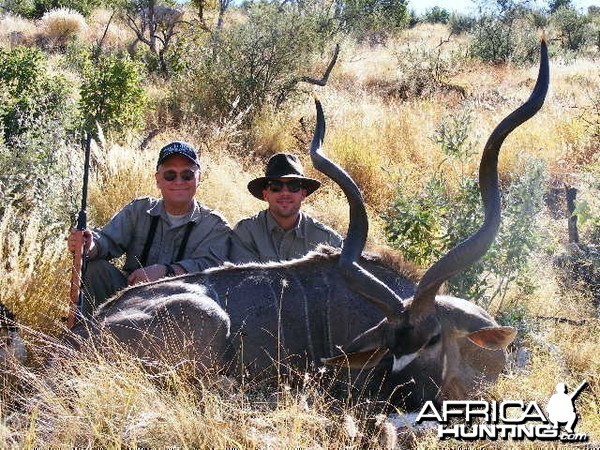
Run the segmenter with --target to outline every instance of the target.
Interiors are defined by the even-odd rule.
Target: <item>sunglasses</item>
[[[178,174],[182,180],[186,182],[194,179],[196,174],[193,170],[188,169],[178,173],[174,170],[167,170],[162,173],[162,177],[168,182],[174,181],[177,177]]]
[[[272,180],[267,182],[267,188],[272,192],[280,192],[286,185],[289,192],[295,193],[301,190],[304,186],[301,180],[292,180],[287,182],[283,182],[278,180]]]

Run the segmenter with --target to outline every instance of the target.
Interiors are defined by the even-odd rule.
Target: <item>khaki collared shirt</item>
[[[322,243],[328,244],[334,247],[342,247],[342,238],[332,229],[301,212],[299,220],[295,227],[286,231],[279,226],[268,210],[264,210],[252,217],[244,219],[237,223],[233,230],[231,237],[230,260],[235,263],[278,261],[283,261],[302,257]]]
[[[194,199],[194,206],[187,219],[171,226],[162,199],[147,197],[134,200],[117,213],[103,228],[92,230],[97,250],[94,259],[111,259],[126,255],[123,270],[129,273],[141,267],[140,260],[149,232],[152,216],[160,216],[145,265],[177,263],[188,272],[195,272],[219,265],[227,259],[231,229],[225,220],[219,215],[203,206]],[[181,260],[176,260],[188,222],[194,223]]]

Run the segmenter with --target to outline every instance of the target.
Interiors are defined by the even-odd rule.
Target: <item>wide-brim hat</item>
[[[303,188],[307,190],[307,195],[311,194],[319,188],[321,184],[318,180],[304,176],[303,166],[295,155],[286,153],[277,153],[268,160],[265,171],[265,176],[256,178],[250,181],[247,186],[250,193],[258,199],[263,200],[262,192],[268,181],[281,178],[300,179],[303,183]]]
[[[176,154],[184,156],[197,166],[200,167],[199,158],[196,149],[190,144],[186,142],[178,141],[173,141],[163,147],[160,151],[159,156],[157,162],[157,169],[165,160],[171,156]]]

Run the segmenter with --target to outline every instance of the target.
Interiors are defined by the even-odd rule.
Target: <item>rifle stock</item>
[[[81,243],[77,248],[73,256],[70,292],[69,313],[67,319],[67,327],[72,328],[76,323],[77,319],[81,312],[83,305],[82,276],[85,271],[86,267],[87,258],[83,236],[83,232],[87,227],[87,191],[89,174],[91,134],[87,131],[85,142],[85,156],[83,180],[82,191],[82,200],[81,207],[77,217],[76,229],[80,231]]]

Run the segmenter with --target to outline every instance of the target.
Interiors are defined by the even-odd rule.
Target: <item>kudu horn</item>
[[[342,274],[350,286],[355,292],[360,293],[381,309],[389,321],[396,321],[404,309],[402,301],[388,286],[369,272],[363,269],[357,262],[362,253],[366,242],[368,231],[368,220],[362,195],[358,187],[351,177],[340,167],[325,156],[322,151],[322,145],[325,133],[325,121],[322,106],[319,100],[315,99],[317,114],[317,121],[310,151],[311,159],[314,167],[337,183],[345,194],[349,203],[350,215],[349,227],[339,260],[339,267]]]
[[[459,273],[479,259],[486,253],[496,236],[500,222],[500,196],[498,184],[498,155],[505,138],[516,128],[535,115],[543,105],[549,84],[549,64],[546,40],[542,37],[540,64],[537,81],[531,95],[526,102],[501,121],[491,134],[484,148],[479,171],[479,182],[482,201],[485,209],[485,217],[483,225],[470,237],[456,246],[430,268],[426,272],[418,285],[414,300],[424,303],[433,302],[435,296],[442,284],[451,277]]]

